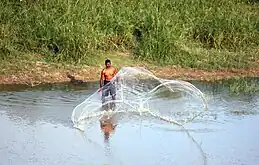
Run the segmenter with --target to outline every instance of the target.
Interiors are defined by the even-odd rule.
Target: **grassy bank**
[[[36,55],[41,57],[29,57],[29,59],[39,58],[46,62],[78,64],[86,64],[91,66],[98,65],[102,53],[111,51],[122,52],[131,52],[133,60],[139,59],[149,62],[154,61],[162,65],[173,65],[181,67],[188,67],[208,69],[233,68],[246,68],[258,65],[259,57],[259,8],[258,1],[252,0],[174,0],[163,0],[159,1],[147,0],[136,1],[124,0],[113,0],[109,1],[105,0],[96,1],[92,0],[25,0],[21,1],[15,0],[1,0],[0,5],[0,18],[1,22],[0,26],[1,30],[0,35],[0,55],[2,61],[13,61],[9,59],[27,59],[27,56],[34,56]]]
[[[43,58],[39,55],[25,55],[5,61],[0,61],[0,65],[2,68],[0,71],[0,84],[26,84],[30,86],[33,86],[44,83],[56,83],[70,81],[67,76],[67,72],[74,75],[78,79],[86,81],[98,81],[100,77],[100,73],[104,66],[104,61],[108,56],[112,61],[113,66],[119,69],[125,66],[129,66],[144,67],[150,71],[158,77],[163,78],[175,79],[190,80],[194,80],[215,81],[219,80],[232,78],[253,77],[259,77],[259,67],[242,69],[225,68],[223,69],[207,69],[187,68],[183,68],[175,66],[158,66],[151,63],[147,63],[142,61],[138,61],[133,59],[130,54],[111,52],[107,53],[102,54],[95,58],[96,64],[88,65],[78,65],[63,63],[49,62],[45,62]]]

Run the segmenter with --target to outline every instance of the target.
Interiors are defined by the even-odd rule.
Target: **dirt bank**
[[[26,84],[32,86],[45,83],[53,83],[71,81],[67,77],[67,73],[73,74],[76,78],[86,81],[98,81],[100,72],[102,69],[103,65],[97,66],[80,66],[58,65],[41,62],[33,62],[26,67],[16,71],[9,71],[4,74],[0,74],[0,84]],[[229,69],[213,70],[197,69],[189,68],[167,67],[148,66],[137,64],[137,66],[144,67],[154,73],[158,77],[171,79],[192,80],[196,80],[213,81],[217,80],[230,78],[235,77],[259,77],[259,67],[255,68],[247,69]]]

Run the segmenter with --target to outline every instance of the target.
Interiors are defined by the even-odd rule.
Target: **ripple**
[[[258,148],[257,150],[258,128],[255,126],[258,121],[259,97],[258,93],[251,95],[242,95],[230,96],[222,92],[208,95],[209,111],[205,113],[201,113],[194,121],[186,125],[186,132],[180,128],[144,115],[141,116],[131,113],[119,117],[118,126],[109,144],[103,142],[103,137],[100,131],[98,118],[93,119],[91,127],[81,136],[74,136],[75,130],[70,119],[73,108],[88,97],[92,92],[91,90],[76,90],[72,91],[48,90],[46,91],[38,90],[29,91],[9,92],[0,92],[0,118],[2,131],[0,152],[6,154],[1,156],[1,160],[7,165],[9,160],[19,164],[37,163],[42,164],[60,163],[69,164],[82,164],[86,163],[93,164],[92,160],[99,159],[98,164],[105,163],[103,154],[112,155],[115,159],[119,158],[123,160],[123,164],[138,164],[141,160],[151,164],[165,162],[166,165],[173,162],[180,164],[201,158],[198,149],[191,146],[189,137],[183,135],[188,132],[199,138],[195,140],[202,142],[204,151],[210,157],[207,157],[212,164],[220,160],[224,160],[222,164],[237,163],[230,161],[234,159],[253,164],[251,157],[255,163],[258,159]],[[154,98],[158,100],[166,107],[173,103],[175,108],[183,102],[167,99],[167,94],[162,92]],[[179,108],[173,117],[178,118],[191,115],[187,113],[181,113]],[[190,156],[190,160],[185,158]],[[84,138],[83,142],[80,138]],[[230,147],[234,147],[235,151]],[[10,152],[10,156],[6,155]],[[242,116],[241,121],[239,116]]]
[[[61,108],[67,106],[73,106],[78,102],[79,102],[83,99],[83,95],[77,95],[74,93],[70,93],[70,94],[63,92],[38,92],[40,91],[35,92],[30,91],[28,92],[1,93],[0,96],[0,104],[1,106],[5,106],[14,107],[14,106],[19,107],[33,108],[38,107],[57,107]]]

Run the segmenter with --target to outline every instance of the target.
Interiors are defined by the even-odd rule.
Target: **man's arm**
[[[103,71],[105,70],[102,70],[100,78],[100,88],[102,88],[103,84],[104,76],[104,72]]]

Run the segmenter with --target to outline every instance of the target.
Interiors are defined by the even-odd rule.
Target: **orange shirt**
[[[101,74],[101,80],[103,80],[110,81],[117,73],[117,72],[116,68],[110,67],[111,68],[107,68],[103,69],[103,70]]]

